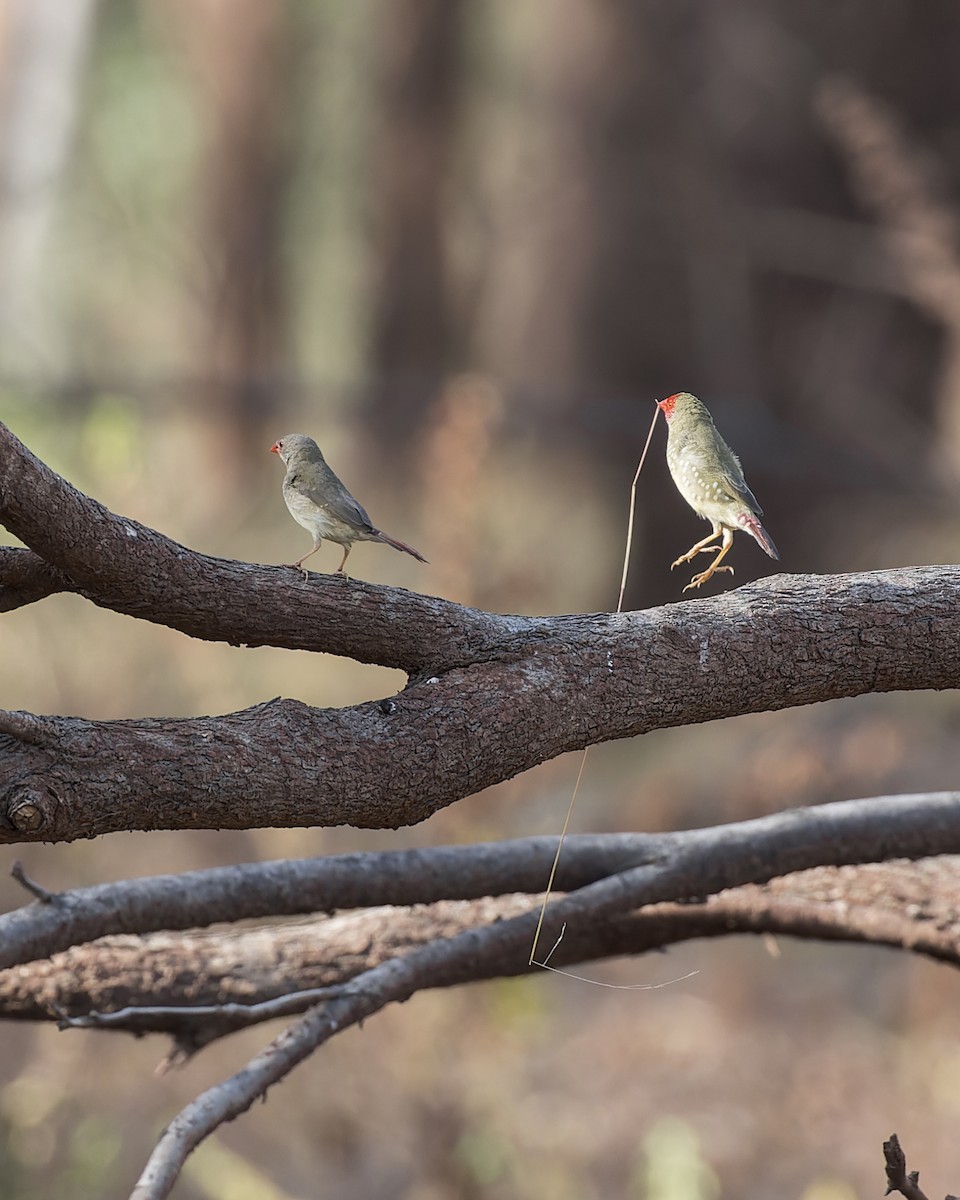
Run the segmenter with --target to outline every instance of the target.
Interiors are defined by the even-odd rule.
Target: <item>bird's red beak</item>
[[[280,446],[279,442],[275,442],[270,448],[270,452],[279,454]]]

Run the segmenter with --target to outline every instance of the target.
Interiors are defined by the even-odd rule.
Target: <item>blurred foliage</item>
[[[663,1117],[654,1124],[643,1141],[645,1156],[642,1185],[637,1189],[637,1194],[648,1200],[712,1200],[719,1195],[717,1180],[702,1158],[697,1133],[684,1121],[674,1117]]]

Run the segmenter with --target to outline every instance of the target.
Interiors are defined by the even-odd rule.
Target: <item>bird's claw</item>
[[[683,555],[673,562],[670,567],[671,570],[682,564],[692,560],[698,553],[716,553],[717,546],[703,546],[696,547]]]
[[[724,572],[734,573],[733,567],[728,565],[723,565],[709,568],[703,572],[696,575],[693,578],[682,590],[683,592],[699,587],[710,579],[714,574]]]

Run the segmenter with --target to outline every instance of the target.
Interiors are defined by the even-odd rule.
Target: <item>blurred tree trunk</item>
[[[457,358],[449,309],[448,274],[444,242],[445,198],[457,116],[460,76],[461,0],[394,0],[381,7],[377,28],[375,100],[379,127],[374,154],[375,249],[378,275],[371,333],[370,367],[374,381],[368,397],[369,437],[385,462],[404,452],[418,432],[443,377]]]
[[[596,383],[595,361],[606,334],[593,286],[602,244],[619,233],[620,222],[605,228],[604,197],[615,147],[610,144],[611,122],[622,105],[621,91],[628,82],[615,63],[615,45],[632,19],[627,7],[598,5],[581,0],[561,0],[526,18],[513,35],[524,43],[516,54],[518,72],[526,85],[522,108],[504,110],[505,121],[491,138],[490,155],[503,161],[503,183],[491,192],[492,222],[478,269],[482,277],[476,323],[478,356],[512,381],[562,389],[568,398],[585,383]],[[631,62],[630,86],[644,75],[642,57]],[[625,298],[608,280],[607,295]],[[610,363],[600,365],[601,374],[610,375]]]
[[[79,103],[83,70],[96,10],[96,0],[73,0],[65,6],[61,0],[7,0],[0,12],[0,361],[8,370],[21,371],[39,363],[60,362],[58,325],[45,302],[45,284],[52,267],[47,257],[47,245],[57,203],[62,173],[70,154]]]
[[[675,390],[694,386],[692,375],[677,379],[673,368],[688,342],[684,296],[684,221],[699,202],[692,187],[684,194],[675,163],[690,149],[683,136],[689,103],[680,84],[686,47],[699,19],[696,7],[680,2],[671,6],[595,4],[589,0],[560,0],[537,11],[518,32],[525,44],[521,61],[528,91],[522,114],[510,113],[498,135],[513,148],[505,156],[492,138],[490,152],[505,159],[506,183],[493,194],[493,229],[479,271],[482,278],[475,324],[478,357],[524,387],[541,426],[576,444],[596,437],[595,454],[604,456],[611,503],[619,506],[635,468],[659,386]],[[656,521],[644,528],[644,506],[640,506],[637,579],[644,580],[644,603],[664,597],[670,585],[665,575],[647,569],[652,538],[667,538]],[[656,556],[668,564],[680,549],[657,544]],[[651,461],[644,482],[648,492],[660,468]]]
[[[175,0],[166,11],[202,102],[211,137],[200,179],[200,236],[206,257],[192,278],[200,285],[199,321],[196,328],[196,355],[201,379],[216,381],[212,389],[206,384],[199,400],[214,418],[221,451],[216,457],[223,471],[232,463],[242,466],[253,453],[260,455],[264,420],[276,405],[280,371],[285,367],[289,344],[288,317],[282,256],[283,208],[291,167],[289,135],[295,48],[289,11],[279,0]]]

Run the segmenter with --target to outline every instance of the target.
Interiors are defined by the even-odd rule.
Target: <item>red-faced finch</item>
[[[711,522],[713,532],[672,563],[671,569],[691,560],[700,553],[717,553],[705,570],[695,575],[683,591],[699,587],[718,572],[734,572],[731,565],[719,565],[730,549],[735,531],[742,530],[750,534],[771,558],[779,560],[779,553],[759,520],[762,510],[745,481],[739,460],[717,431],[709,412],[697,396],[682,391],[657,402],[667,421],[668,433],[666,456],[671,476],[681,495],[700,517]],[[723,539],[719,545],[711,545],[719,538]]]

